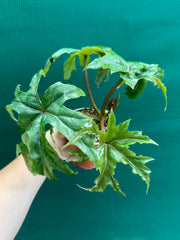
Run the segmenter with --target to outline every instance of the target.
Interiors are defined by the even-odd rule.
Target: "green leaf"
[[[106,53],[102,50],[102,47],[97,46],[93,46],[89,47],[85,47],[80,50],[78,50],[74,51],[71,55],[66,61],[63,68],[64,74],[64,79],[69,79],[71,76],[71,72],[74,70],[76,70],[76,66],[75,61],[76,56],[78,56],[80,61],[80,65],[83,66],[84,66],[84,56],[87,56],[87,65],[90,61],[90,55],[94,54],[98,54],[98,55],[102,56]]]
[[[68,154],[70,154],[74,156],[71,158],[70,159],[71,162],[87,162],[85,161],[89,160],[88,156],[81,151],[77,149],[78,150],[73,150],[68,152]],[[76,158],[73,157],[76,156]]]
[[[58,155],[54,150],[47,140],[45,136],[45,122],[43,116],[41,116],[33,122],[30,128],[26,130],[22,137],[23,143],[23,144],[21,148],[22,150],[22,154],[24,153],[22,147],[27,147],[26,148],[26,154],[24,154],[25,160],[30,171],[34,174],[41,174],[47,176],[50,180],[55,180],[56,178],[53,172],[53,169],[55,169],[69,175],[73,175],[75,174],[68,166],[65,161],[60,159]]]
[[[65,145],[62,147],[65,148],[71,145],[72,145],[77,141],[81,139],[84,135],[89,134],[94,134],[94,130],[92,126],[90,127],[86,127],[84,126],[70,141]]]
[[[147,185],[147,192],[149,187],[149,179],[150,169],[144,165],[148,162],[153,160],[153,158],[140,155],[138,156],[133,152],[129,150],[129,146],[137,142],[143,144],[141,143],[146,143],[157,144],[148,137],[142,135],[142,132],[136,131],[127,131],[129,124],[130,120],[124,122],[116,126],[116,121],[115,116],[112,110],[111,111],[106,132],[98,129],[95,123],[90,127],[84,133],[90,132],[90,134],[95,134],[99,139],[99,145],[97,148],[97,152],[99,157],[99,161],[95,165],[100,174],[95,180],[95,186],[89,189],[85,188],[84,189],[92,192],[95,191],[99,192],[104,191],[109,184],[114,190],[119,192],[125,195],[120,188],[118,181],[114,177],[116,165],[120,162],[131,167],[134,174],[138,174]],[[81,130],[81,136],[83,131]]]
[[[21,151],[29,169],[34,174],[40,174],[45,175],[50,179],[56,179],[53,173],[53,169],[56,169],[66,174],[73,175],[75,174],[68,166],[66,162],[60,159],[58,155],[48,142],[45,136],[45,127],[47,123],[54,127],[64,135],[70,141],[81,129],[84,125],[88,123],[90,119],[81,113],[69,109],[63,105],[67,100],[77,98],[85,95],[83,91],[75,86],[58,82],[50,86],[46,91],[41,101],[38,95],[37,90],[40,79],[42,75],[42,71],[40,71],[32,77],[29,90],[26,92],[21,91],[18,85],[15,91],[15,98],[7,108],[12,117],[12,111],[16,111],[18,114],[18,119],[17,123],[21,129],[22,135],[22,142],[17,146]],[[87,135],[75,142],[76,144],[92,161],[97,161],[97,157],[94,145],[95,137]]]
[[[80,53],[77,54],[79,58],[79,61],[80,65],[84,67],[85,59],[85,55],[84,55]],[[90,61],[90,57],[88,54],[87,58],[86,63],[87,61],[87,65]]]
[[[112,176],[114,175],[117,162],[115,157],[112,153],[112,150],[110,145],[105,143],[97,149],[100,163],[99,169],[100,173],[99,177],[95,179],[95,186],[90,189],[88,189],[92,192],[103,192],[107,186],[108,185],[109,185],[116,191],[123,194],[125,197],[125,195],[119,187],[119,185],[118,181]]]
[[[99,86],[99,84],[104,76],[106,75],[108,81],[108,73],[112,74],[117,72],[121,75],[120,76],[128,86],[126,90],[127,90],[126,94],[127,94],[129,98],[133,99],[141,94],[141,93],[144,89],[148,80],[152,82],[159,87],[160,87],[165,97],[166,102],[166,106],[167,106],[167,102],[166,89],[163,83],[161,82],[164,77],[164,72],[163,70],[159,68],[157,64],[148,64],[140,62],[128,62],[124,60],[124,59],[109,48],[102,48],[103,51],[104,49],[105,55],[101,56],[100,56],[88,64],[85,68],[86,69],[98,69],[98,74],[96,80],[97,86]]]
[[[153,82],[156,86],[160,87],[164,95],[166,103],[165,110],[167,106],[167,101],[166,88],[162,82],[162,80],[164,77],[164,72],[163,70],[159,68],[157,64],[149,64],[134,62],[128,62],[128,71],[126,72],[121,72],[120,74],[121,78],[123,78],[128,86],[126,89],[128,91],[124,94],[127,94],[129,98],[133,99],[138,96],[140,95],[140,94],[144,89],[147,83],[147,81]]]
[[[109,69],[111,74],[116,72],[125,71],[126,71],[127,67],[126,65],[126,61],[124,59],[109,48],[102,48],[103,51],[104,49],[105,54],[104,56],[97,58],[88,64],[85,69],[98,69],[102,68],[105,69]]]
[[[74,70],[76,70],[76,67],[75,58],[77,54],[77,50],[75,53],[71,54],[71,55],[67,61],[65,63],[63,68],[64,74],[64,79],[69,79],[71,76],[71,72]]]
[[[76,52],[77,50],[78,49],[68,48],[63,48],[57,51],[53,54],[52,55],[46,62],[44,69],[43,71],[42,69],[42,74],[45,76],[49,70],[50,67],[53,62],[56,62],[54,61],[62,55],[65,54],[71,54],[72,52]]]
[[[107,80],[108,80],[109,74],[110,69],[106,69],[100,68],[98,69],[98,73],[95,81],[97,85],[98,88],[99,86],[99,85],[105,75],[106,79]]]
[[[88,56],[93,54],[97,54],[101,56],[103,56],[105,54],[104,47],[98,46],[86,46],[88,47],[84,47],[79,51],[79,55],[88,55]]]
[[[131,99],[134,99],[140,95],[144,89],[147,84],[147,80],[143,79],[140,79],[136,84],[133,90],[132,88],[128,86],[127,85],[126,90],[125,94]]]
[[[124,71],[120,72],[120,76],[124,81],[125,79],[126,84],[133,89],[136,85],[139,79],[140,80],[142,77],[142,70],[144,69],[145,65],[144,63],[134,62],[127,62],[127,67],[126,71]]]
[[[165,110],[167,109],[167,92],[166,88],[162,82],[161,82],[164,77],[164,71],[162,69],[158,68],[157,69],[157,70],[152,81],[154,84],[156,86],[160,88],[161,88],[162,91],[164,95],[166,103],[164,111]]]

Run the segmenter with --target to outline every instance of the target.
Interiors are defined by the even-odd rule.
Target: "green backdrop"
[[[147,196],[145,183],[141,181],[140,177],[131,173],[129,166],[118,165],[116,176],[120,183],[121,189],[127,193],[126,198],[107,187],[104,193],[90,193],[77,188],[76,183],[87,187],[92,186],[96,174],[94,170],[89,171],[79,170],[78,176],[70,177],[57,173],[59,181],[54,182],[46,180],[39,192],[22,227],[15,240],[55,240],[60,239],[75,240],[103,240],[180,240],[180,234],[180,189],[179,172],[180,166],[179,151],[180,143],[179,139],[180,127],[180,80],[179,75],[180,51],[179,47],[180,37],[180,0],[142,0],[138,1],[130,0],[123,1],[119,0],[93,0],[89,1],[77,0],[16,0],[0,0],[0,55],[1,59],[0,68],[0,94],[1,98],[0,109],[1,113],[0,124],[0,146],[1,156],[0,165],[1,169],[15,157],[15,145],[20,141],[18,129],[5,110],[5,105],[10,103],[13,98],[14,87],[18,84],[22,84],[22,89],[26,90],[32,75],[38,71],[44,64],[47,58],[56,50],[63,47],[79,48],[88,45],[102,45],[110,47],[129,61],[141,61],[149,63],[158,63],[165,71],[165,78],[164,83],[168,90],[168,108],[164,113],[164,99],[160,89],[153,88],[150,83],[139,98],[133,102],[121,93],[121,103],[116,114],[119,122],[132,118],[130,130],[143,130],[144,134],[149,136],[159,143],[159,147],[138,145],[132,147],[139,154],[149,155],[157,159],[147,165],[152,169],[150,189]],[[60,64],[63,62],[59,61],[46,80],[41,83],[41,91],[51,83],[62,79]],[[81,99],[67,103],[74,108],[90,105],[87,99]],[[77,84],[85,90],[82,80],[82,74],[74,71],[72,83]],[[99,103],[106,89],[112,84],[108,82],[101,87],[95,98]],[[96,87],[94,83],[92,89],[97,93]]]

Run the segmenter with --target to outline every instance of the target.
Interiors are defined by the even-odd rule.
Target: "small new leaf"
[[[120,93],[119,93],[118,97],[113,97],[109,103],[108,104],[108,109],[110,113],[111,108],[112,108],[114,112],[115,110],[118,106],[119,105]]]
[[[97,55],[102,56],[106,53],[102,50],[102,47],[97,46],[93,46],[89,47],[85,47],[80,50],[77,50],[73,52],[64,64],[63,70],[64,72],[64,79],[69,79],[71,76],[71,72],[74,70],[76,70],[75,59],[77,55],[79,57],[80,65],[83,66],[84,66],[84,57],[87,56],[87,65],[90,61],[90,55],[95,54],[99,54]]]
[[[64,79],[69,79],[71,76],[71,72],[74,70],[76,70],[75,56],[77,55],[77,51],[73,53],[65,63],[63,68],[64,74]]]
[[[104,77],[106,77],[106,80],[108,80],[109,76],[110,69],[106,69],[100,68],[99,70],[98,68],[98,73],[95,81],[97,85],[98,89],[99,87],[99,85],[103,78]]]

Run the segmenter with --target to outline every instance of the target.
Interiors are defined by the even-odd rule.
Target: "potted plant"
[[[114,95],[115,90],[120,88],[123,84],[127,84],[125,93],[130,99],[134,99],[141,94],[148,82],[152,82],[156,86],[160,87],[164,95],[167,104],[166,88],[162,82],[165,73],[155,64],[148,64],[140,62],[128,62],[109,48],[98,46],[90,46],[79,49],[63,48],[54,53],[47,61],[44,68],[37,72],[31,80],[29,90],[25,92],[21,91],[19,84],[15,90],[15,97],[11,104],[5,107],[20,128],[22,142],[17,145],[17,155],[21,153],[25,160],[28,169],[34,174],[46,175],[50,179],[56,179],[52,169],[55,169],[69,175],[77,174],[70,168],[69,163],[60,158],[57,152],[46,138],[46,125],[50,126],[50,134],[53,143],[53,131],[59,131],[67,140],[61,150],[71,145],[75,146],[73,150],[69,151],[70,161],[78,166],[89,169],[94,167],[99,171],[99,175],[95,180],[95,184],[91,189],[83,188],[89,191],[102,192],[109,185],[116,191],[124,194],[114,176],[116,166],[119,162],[130,165],[134,174],[138,174],[147,185],[147,191],[149,187],[149,178],[150,170],[145,164],[154,158],[143,156],[137,156],[133,151],[129,150],[129,145],[137,143],[146,143],[157,144],[147,136],[143,136],[141,131],[128,131],[130,120],[117,124],[114,112],[118,106],[120,97]],[[70,79],[72,70],[76,70],[76,58],[78,58],[84,74],[88,95],[92,106],[89,108],[84,108],[80,110],[74,110],[67,108],[64,104],[67,100],[78,98],[86,95],[79,87],[65,83],[57,82],[52,85],[46,90],[42,99],[39,98],[38,91],[38,86],[41,78],[46,76],[53,62],[64,54],[69,54],[68,58],[63,65],[64,79]],[[90,87],[90,82],[88,76],[88,69],[93,69],[97,71],[97,76],[95,81],[98,88],[104,77],[107,81],[110,75],[112,82],[114,74],[119,74],[119,79],[108,92],[102,103],[102,107],[99,110],[94,100]],[[13,111],[18,112],[18,119],[15,118]],[[89,59],[93,56],[93,60]]]

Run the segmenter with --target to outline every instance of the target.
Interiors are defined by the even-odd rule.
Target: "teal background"
[[[88,45],[101,45],[108,46],[129,61],[141,61],[149,63],[158,63],[165,71],[164,83],[168,91],[168,109],[164,112],[164,99],[161,91],[149,83],[141,96],[134,101],[128,99],[122,92],[120,105],[116,115],[119,122],[132,118],[130,130],[143,130],[143,133],[149,136],[159,143],[159,147],[148,145],[134,145],[132,149],[138,154],[149,155],[157,159],[147,165],[152,169],[150,189],[147,196],[145,183],[137,175],[133,175],[129,167],[119,164],[116,170],[116,176],[127,196],[123,197],[108,187],[104,193],[90,193],[77,188],[76,183],[88,187],[92,186],[93,180],[97,175],[94,170],[89,171],[79,170],[78,176],[70,177],[57,173],[59,181],[54,182],[46,180],[35,199],[24,223],[15,240],[54,240],[61,239],[74,240],[84,240],[180,240],[180,187],[179,174],[180,164],[179,151],[180,143],[179,139],[180,127],[180,80],[179,76],[180,50],[180,0],[142,0],[138,1],[102,0],[97,1],[67,0],[0,0],[0,94],[1,98],[0,107],[1,114],[0,123],[0,148],[1,154],[0,169],[15,158],[15,145],[20,141],[19,132],[15,122],[11,120],[5,109],[5,105],[10,103],[13,98],[13,93],[16,85],[21,84],[23,90],[27,90],[31,77],[44,65],[47,58],[56,50],[63,47],[79,48]],[[47,78],[41,82],[40,89],[41,94],[49,84],[62,79],[60,66],[63,62],[63,56],[55,65]],[[105,91],[113,84],[109,81],[97,91],[94,82],[92,88],[96,95],[95,100],[100,104]],[[82,72],[73,72],[71,83],[76,84],[85,90]],[[67,106],[74,108],[90,105],[88,99],[83,98],[68,102]],[[94,77],[91,71],[89,76]]]

